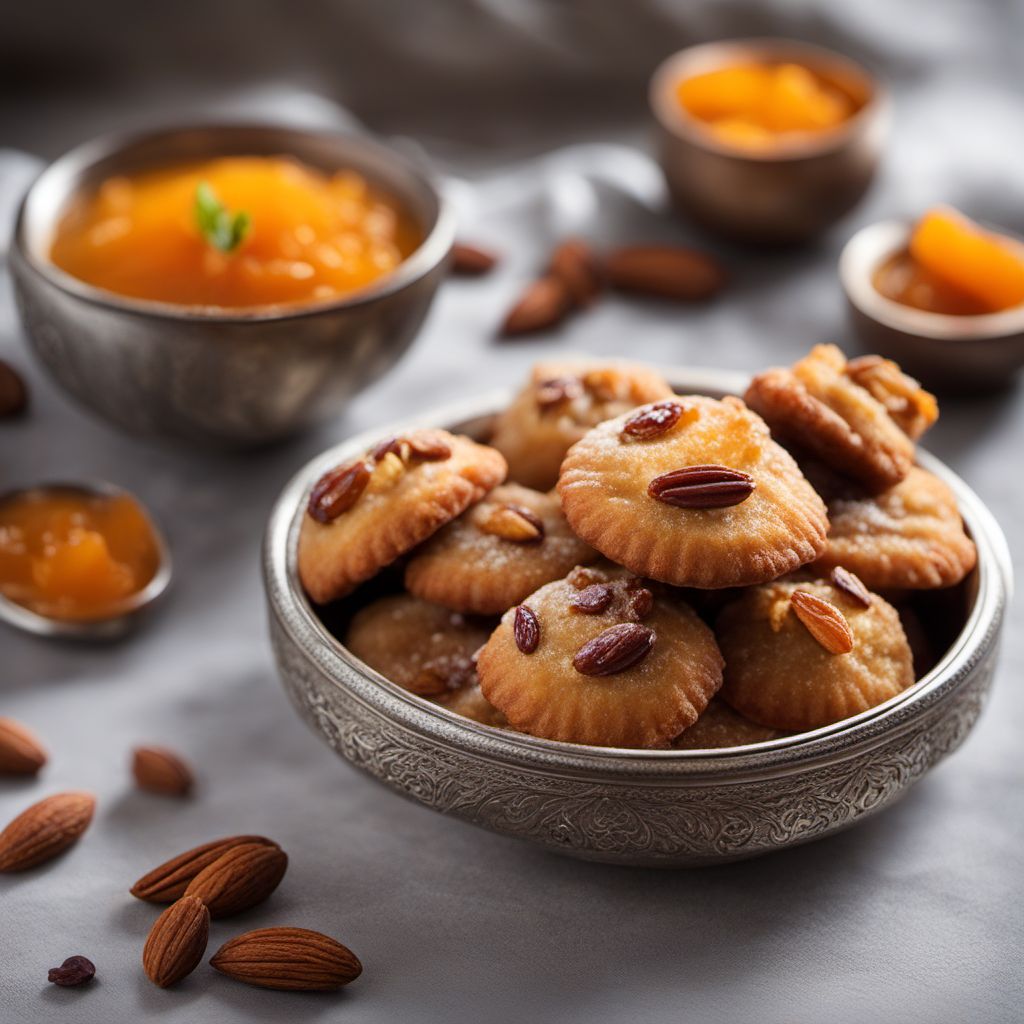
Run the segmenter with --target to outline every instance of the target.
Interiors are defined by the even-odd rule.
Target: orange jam
[[[160,549],[147,515],[136,500],[126,495],[106,496],[56,488],[24,492],[0,502],[0,592],[7,598],[47,617],[66,620],[98,620],[117,614],[126,599],[143,589],[154,577],[160,565]]]
[[[857,106],[851,96],[830,81],[806,67],[792,63],[754,63],[734,65],[683,79],[676,85],[676,99],[687,113],[706,125],[721,142],[745,149],[767,149],[790,137],[833,129],[841,124],[856,112]]]
[[[908,248],[889,257],[874,273],[873,284],[885,297],[917,309],[952,315],[980,315],[1000,311],[1024,304],[1024,245],[1010,238],[989,232],[950,208],[936,208],[926,213],[916,225]]]
[[[121,295],[188,306],[240,308],[330,301],[356,292],[394,270],[421,242],[419,229],[398,203],[351,170],[328,175],[286,157],[233,157],[109,179],[67,212],[58,226],[50,257],[56,265],[82,281]],[[197,206],[200,185],[232,215],[245,215],[247,231],[228,252],[205,235]]]

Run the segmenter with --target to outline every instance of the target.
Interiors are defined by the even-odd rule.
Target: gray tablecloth
[[[257,549],[269,505],[294,468],[334,440],[415,409],[516,379],[538,356],[571,350],[634,355],[659,363],[753,368],[794,358],[820,339],[847,342],[834,263],[842,240],[859,224],[947,199],[986,219],[1022,227],[1024,130],[1011,37],[1016,10],[999,5],[852,5],[845,14],[781,7],[778,17],[732,5],[726,21],[710,5],[691,21],[651,3],[634,27],[624,5],[588,5],[582,37],[553,11],[523,3],[458,24],[439,6],[430,32],[403,50],[413,30],[396,20],[390,55],[406,57],[415,88],[390,106],[378,100],[365,56],[348,99],[376,125],[405,130],[416,124],[417,87],[424,88],[429,150],[460,209],[463,233],[504,253],[501,269],[487,280],[447,283],[415,348],[399,367],[322,432],[260,455],[231,458],[146,447],[85,416],[57,392],[28,356],[5,279],[0,284],[0,355],[25,370],[33,390],[33,412],[23,423],[0,425],[0,470],[4,486],[58,477],[103,476],[134,490],[167,528],[178,568],[173,594],[147,630],[116,647],[65,646],[0,632],[0,711],[35,726],[54,755],[38,783],[0,783],[0,821],[54,790],[85,786],[100,797],[96,822],[75,851],[46,869],[0,880],[0,1022],[162,1021],[190,1024],[292,1020],[503,1022],[888,1022],[1018,1021],[1022,1003],[1024,793],[1022,768],[1024,620],[1018,603],[1007,625],[1002,665],[991,704],[969,742],[890,811],[838,837],[755,862],[693,872],[649,872],[573,862],[479,831],[405,801],[344,765],[299,722],[279,688],[266,638]],[[689,37],[745,31],[815,34],[869,58],[895,87],[897,121],[889,161],[870,199],[828,238],[805,251],[756,257],[727,251],[736,280],[719,302],[699,311],[614,298],[539,341],[500,345],[493,328],[554,237],[577,231],[601,240],[686,239],[688,232],[662,214],[659,176],[639,148],[642,68]],[[365,976],[340,997],[263,994],[201,969],[175,991],[159,991],[144,978],[138,961],[154,911],[126,894],[132,880],[166,855],[207,838],[245,830],[273,836],[292,856],[287,879],[269,903],[240,918],[215,923],[210,947],[247,928],[287,923],[320,929],[349,943],[365,962]],[[1021,395],[947,403],[927,444],[967,479],[998,515],[1018,559],[1024,556]],[[60,101],[44,91],[14,118],[4,139],[53,153],[91,127],[114,127],[144,106],[136,94],[100,100],[78,92]],[[163,742],[186,753],[203,776],[197,798],[180,803],[135,792],[126,767],[132,744]],[[339,116],[322,98],[284,86],[227,98],[228,106],[323,122]],[[458,117],[456,70],[512,110],[503,136],[469,96],[464,132]],[[98,978],[87,991],[47,986],[46,969],[77,952],[97,962]],[[448,31],[510,41],[491,64],[483,47],[446,45]],[[0,163],[4,195],[16,191],[30,162],[10,153]],[[571,99],[540,109],[551,68],[561,68]],[[588,141],[537,156],[561,126]],[[623,66],[634,96],[616,106],[612,68]],[[517,106],[507,94],[518,82],[528,103]],[[590,78],[598,104],[585,102]]]

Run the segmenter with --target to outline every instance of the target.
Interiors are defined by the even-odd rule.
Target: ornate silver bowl
[[[936,458],[921,452],[920,463],[954,488],[964,519],[978,546],[978,567],[959,592],[963,599],[948,645],[935,667],[913,686],[889,702],[840,723],[800,735],[742,747],[710,751],[640,751],[558,743],[479,725],[404,691],[359,661],[334,637],[303,593],[296,574],[296,540],[309,488],[322,472],[379,439],[414,425],[440,425],[480,436],[509,395],[499,394],[440,409],[405,423],[383,427],[334,447],[304,466],[284,489],[269,520],[263,555],[272,642],[285,687],[299,712],[340,755],[394,789],[426,805],[484,827],[578,857],[630,865],[681,867],[746,858],[829,835],[887,806],[963,741],[978,717],[992,681],[1000,632],[1012,581],[1009,553],[999,526],[975,494]],[[734,374],[682,370],[668,374],[679,393],[741,393],[746,379]]]

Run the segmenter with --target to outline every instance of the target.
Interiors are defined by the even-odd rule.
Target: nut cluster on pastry
[[[792,367],[755,375],[743,399],[676,394],[656,370],[630,362],[583,360],[538,363],[526,385],[494,423],[489,445],[435,429],[384,439],[359,457],[326,473],[311,490],[298,542],[298,573],[309,596],[321,605],[344,597],[385,569],[403,584],[401,592],[359,601],[343,638],[352,653],[400,687],[487,726],[512,729],[551,740],[615,747],[698,749],[738,746],[833,724],[882,703],[911,685],[935,659],[915,604],[922,592],[955,586],[974,568],[976,555],[948,486],[914,464],[915,442],[939,415],[935,399],[890,361],[871,356],[847,361],[836,346],[818,346]]]

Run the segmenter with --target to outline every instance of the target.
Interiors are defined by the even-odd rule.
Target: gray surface
[[[1024,128],[1014,50],[1019,6],[945,3],[901,7],[875,2],[769,17],[732,3],[683,17],[653,3],[623,23],[620,5],[589,4],[587,16],[550,13],[545,31],[537,4],[506,5],[504,22],[440,11],[412,45],[413,26],[393,21],[412,88],[389,106],[373,92],[370,61],[332,66],[321,38],[338,38],[343,55],[361,30],[369,52],[390,42],[356,18],[281,28],[283,57],[263,72],[282,79],[309,57],[296,80],[343,97],[383,129],[413,129],[421,101],[423,130],[461,144],[428,143],[455,170],[473,169],[479,184],[454,183],[467,235],[502,248],[508,259],[493,279],[447,286],[412,354],[329,430],[288,447],[236,460],[142,447],[79,414],[29,364],[4,281],[0,286],[0,354],[28,369],[37,404],[25,424],[0,426],[0,471],[6,484],[75,473],[104,475],[136,491],[166,525],[180,571],[168,605],[142,636],[109,650],[66,647],[0,632],[0,709],[42,731],[55,757],[38,784],[0,784],[0,820],[47,793],[77,785],[96,789],[101,809],[87,838],[61,862],[22,877],[0,879],[0,1022],[302,1021],[651,1021],[1008,1022],[1020,1019],[1024,810],[1019,738],[1024,728],[1024,613],[1013,608],[993,702],[967,744],[892,811],[836,838],[762,861],[688,874],[613,869],[559,859],[445,819],[399,798],[344,766],[298,723],[274,677],[265,635],[256,550],[269,504],[294,467],[338,437],[413,409],[507,381],[551,351],[631,352],[657,362],[746,368],[793,358],[815,340],[845,339],[834,263],[842,241],[857,225],[945,198],[996,222],[1022,227]],[[749,30],[816,36],[874,61],[896,88],[897,131],[881,184],[863,206],[821,245],[796,254],[733,258],[737,282],[718,304],[700,312],[614,299],[539,342],[495,346],[491,328],[552,237],[570,230],[624,240],[685,237],[686,232],[604,180],[657,202],[659,181],[638,155],[618,149],[580,148],[527,164],[516,158],[567,136],[640,140],[642,70],[686,38]],[[259,994],[202,969],[177,990],[161,993],[144,980],[137,961],[154,912],[125,893],[132,879],[167,854],[213,835],[252,830],[273,835],[292,855],[290,874],[269,904],[214,927],[213,945],[246,928],[285,923],[320,928],[351,944],[366,964],[365,977],[339,998]],[[999,516],[1018,561],[1024,556],[1021,395],[947,404],[928,445],[967,479]],[[66,90],[0,101],[4,141],[52,154],[89,132],[169,107],[172,75],[160,60],[146,91],[119,94],[116,52],[108,72]],[[164,741],[188,754],[204,774],[200,796],[182,805],[132,792],[124,763],[132,743]],[[90,991],[61,991],[45,984],[46,968],[79,951],[97,961],[98,977]],[[231,104],[316,119],[326,115],[321,100],[273,89]],[[53,63],[83,29],[73,19],[53,22]],[[22,64],[38,73],[42,33],[19,36]],[[536,99],[554,75],[572,83],[571,103]],[[451,83],[460,73],[475,83],[462,118]],[[207,63],[198,62],[190,90],[220,88]],[[490,118],[485,98],[498,93],[515,116]],[[450,42],[456,28],[503,50]],[[517,106],[512,74],[529,82]],[[426,73],[432,52],[443,62],[433,79]],[[270,5],[252,4],[257,26]]]

